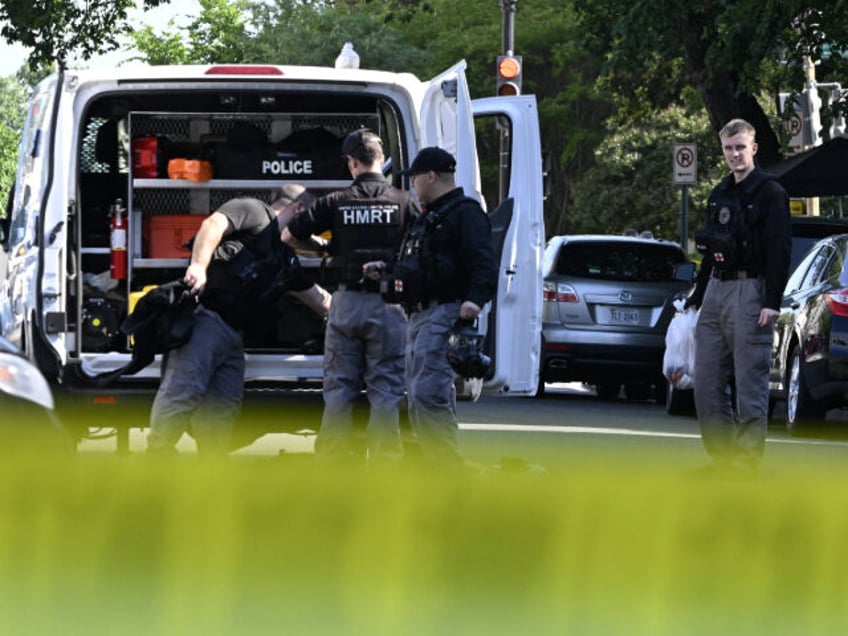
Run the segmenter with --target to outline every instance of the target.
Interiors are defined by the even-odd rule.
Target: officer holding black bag
[[[153,403],[147,440],[148,452],[172,454],[178,441],[191,424],[200,455],[223,456],[230,450],[232,426],[242,404],[245,366],[242,333],[252,316],[272,316],[271,307],[280,294],[291,293],[319,315],[326,315],[330,296],[310,280],[300,268],[295,252],[281,241],[281,228],[312,198],[302,185],[288,184],[280,189],[273,203],[269,205],[256,199],[240,198],[227,201],[204,220],[192,243],[191,261],[182,280],[201,300],[194,312],[194,325],[188,341],[165,354],[161,382]]]
[[[787,192],[772,177],[755,166],[754,159],[757,150],[754,127],[745,120],[735,119],[724,126],[719,135],[725,160],[731,171],[713,190],[709,198],[707,224],[696,235],[696,245],[704,256],[695,291],[687,302],[687,306],[701,306],[695,333],[696,347],[694,390],[696,407],[705,449],[718,466],[746,470],[756,469],[763,455],[767,428],[770,358],[774,321],[778,315],[783,291],[787,280],[791,247],[791,226]],[[730,382],[735,382],[736,405],[731,403]]]
[[[363,265],[372,261],[393,262],[404,233],[420,210],[408,192],[393,187],[382,173],[384,154],[380,137],[371,130],[361,129],[348,134],[342,144],[342,154],[354,179],[349,188],[323,196],[289,224],[283,234],[284,240],[296,247],[329,229],[332,233],[326,274],[338,280],[333,297],[325,334],[323,395],[325,407],[315,447],[316,455],[323,460],[360,462],[363,458],[354,441],[352,413],[363,388],[371,405],[367,428],[367,458],[370,465],[398,461],[403,455],[399,424],[399,409],[405,397],[403,377],[405,317],[399,305],[386,303],[380,295],[377,282],[363,275]]]

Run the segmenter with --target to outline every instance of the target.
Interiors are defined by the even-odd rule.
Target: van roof
[[[261,78],[300,81],[329,81],[347,83],[416,84],[421,82],[415,75],[405,72],[400,73],[365,69],[338,69],[331,67],[262,64],[166,65],[149,65],[133,64],[119,67],[99,69],[69,69],[66,73],[78,76],[81,81],[92,81],[105,80],[128,81],[174,80],[183,79],[192,80],[208,78],[257,79]]]

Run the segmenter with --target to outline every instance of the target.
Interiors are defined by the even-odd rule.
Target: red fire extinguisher
[[[122,199],[118,199],[112,205],[110,211],[110,274],[112,279],[126,279],[127,275],[127,218]]]

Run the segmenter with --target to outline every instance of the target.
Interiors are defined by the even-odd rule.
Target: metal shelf
[[[302,178],[298,179],[233,180],[221,179],[213,179],[203,182],[197,182],[181,179],[144,179],[138,178],[132,180],[133,188],[162,189],[186,189],[193,190],[230,189],[273,190],[287,183],[300,183],[311,189],[340,189],[348,187],[352,181],[348,180],[318,180]]]
[[[178,268],[187,267],[189,263],[190,258],[135,258],[133,261],[133,267],[141,269],[144,268],[148,269],[153,268]]]

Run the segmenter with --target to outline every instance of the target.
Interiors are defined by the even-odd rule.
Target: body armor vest
[[[755,229],[762,221],[753,202],[753,198],[762,185],[772,178],[767,175],[754,173],[751,177],[757,178],[733,192],[730,187],[732,176],[725,179],[711,195],[708,204],[707,220],[705,226],[695,234],[696,247],[702,254],[711,256],[717,269],[721,271],[732,271],[743,269],[747,262],[756,261],[762,246],[756,244],[755,238],[760,233]]]
[[[406,207],[401,200],[400,192],[387,191],[382,197],[371,199],[354,199],[339,204],[335,212],[333,236],[330,252],[332,257],[331,266],[339,269],[342,281],[354,282],[362,278],[362,264],[374,260],[393,261],[403,236],[407,222],[406,215]]]

